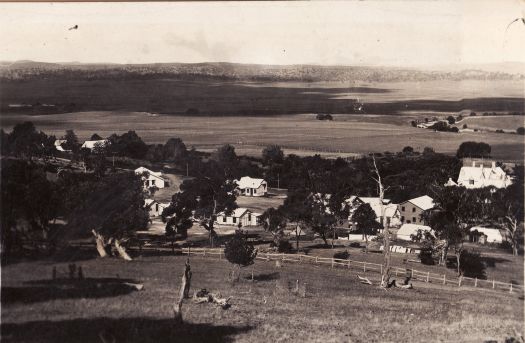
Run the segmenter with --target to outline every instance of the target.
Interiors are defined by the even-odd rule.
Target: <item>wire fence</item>
[[[458,287],[467,287],[485,290],[492,290],[505,291],[509,293],[518,292],[523,292],[523,285],[502,282],[494,280],[486,280],[482,279],[465,277],[451,278],[444,274],[440,274],[408,268],[404,268],[392,265],[391,270],[392,275],[399,276],[410,276],[412,280]],[[299,254],[271,253],[261,252],[257,254],[256,260],[275,261],[312,264],[325,266],[332,269],[337,268],[342,268],[350,270],[359,271],[363,273],[376,273],[381,275],[383,271],[383,264],[345,259],[341,259]],[[223,248],[192,248],[188,247],[179,250],[181,254],[225,259]]]

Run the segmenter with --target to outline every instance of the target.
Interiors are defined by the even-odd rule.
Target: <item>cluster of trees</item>
[[[471,227],[483,224],[491,224],[504,230],[511,245],[513,254],[517,255],[523,236],[524,197],[523,192],[523,167],[517,167],[514,173],[515,177],[514,183],[505,189],[484,188],[480,189],[467,189],[463,187],[436,187],[432,193],[436,205],[435,209],[424,213],[425,220],[434,231],[434,234],[420,232],[414,236],[413,240],[423,243],[425,250],[436,258],[440,264],[446,265],[448,252],[452,249],[455,253],[457,270],[460,275],[464,270],[461,263],[465,251],[464,243]]]
[[[428,128],[436,131],[449,132],[459,132],[459,130],[458,128],[454,126],[450,126],[449,124],[451,124],[449,120],[448,123],[443,121],[439,121]],[[455,119],[453,117],[449,117],[454,121],[455,123]]]
[[[473,157],[476,158],[485,158],[490,157],[491,150],[491,146],[489,144],[482,142],[478,142],[468,141],[462,143],[459,147],[456,154],[457,158]]]
[[[97,246],[102,257],[110,254],[112,245],[121,256],[128,258],[122,243],[133,234],[134,230],[143,229],[147,226],[148,214],[144,206],[143,180],[132,172],[123,172],[100,175],[93,173],[81,173],[69,170],[62,170],[55,181],[50,181],[47,177],[45,164],[25,159],[3,159],[1,170],[1,191],[2,209],[1,213],[2,231],[2,247],[3,257],[6,258],[21,250],[25,241],[44,242],[35,247],[51,252],[63,242],[77,238],[85,238],[94,234],[97,239]],[[56,223],[56,219],[62,219],[67,223],[65,227]]]
[[[316,117],[317,120],[326,120],[331,121],[333,120],[333,116],[330,114],[317,114]]]
[[[9,155],[28,159],[30,160],[35,157],[43,157],[51,155],[55,149],[54,145],[55,137],[46,135],[43,131],[37,131],[32,122],[25,122],[20,124],[15,125],[11,133],[7,133],[2,129],[0,132],[0,144],[2,157]]]

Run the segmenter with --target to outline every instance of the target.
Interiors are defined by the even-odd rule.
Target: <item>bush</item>
[[[356,248],[360,248],[361,246],[359,242],[351,242],[349,245],[349,247]]]
[[[463,127],[463,129],[467,129],[468,128],[467,124],[464,124]]]
[[[424,156],[425,155],[434,154],[435,152],[433,148],[431,147],[425,147],[423,151]]]
[[[293,248],[291,244],[288,240],[284,239],[280,239],[277,243],[275,242],[273,242],[269,245],[272,247],[277,248],[277,251],[281,253],[289,253],[291,252]]]
[[[482,158],[485,157],[489,157],[491,152],[491,147],[489,144],[482,142],[478,142],[468,141],[462,143],[458,149],[456,154],[457,158],[472,157]]]
[[[411,124],[413,127],[417,127],[417,123],[414,119],[413,121],[412,119]]]
[[[516,133],[520,135],[525,135],[525,129],[524,127],[520,127],[516,129]]]
[[[446,132],[459,132],[459,129],[456,127],[450,127],[447,122],[446,122],[441,121],[436,123],[430,127],[429,128],[437,131]]]
[[[341,259],[346,260],[350,258],[350,255],[348,251],[346,249],[345,251],[337,252],[332,256],[337,259]]]
[[[455,119],[453,116],[449,116],[448,115],[447,120],[450,125],[454,124],[456,120]]]
[[[498,129],[494,132],[499,133],[503,133],[505,132],[501,129]]]
[[[409,154],[414,152],[414,149],[410,146],[405,146],[402,150],[403,153],[405,153]]]
[[[317,114],[316,119],[319,120],[331,120],[329,121],[333,120],[333,117],[329,114]]]
[[[432,249],[428,247],[426,247],[421,249],[419,254],[418,255],[419,258],[422,264],[429,265],[433,265],[435,264],[435,260],[434,258]]]
[[[483,279],[486,278],[485,271],[486,266],[483,262],[479,253],[474,251],[465,251],[461,254],[460,261],[460,269],[465,277],[475,277]]]
[[[477,113],[476,112],[472,112],[471,111],[470,116],[477,116]]]
[[[225,245],[224,253],[227,260],[231,263],[240,266],[244,267],[253,264],[257,254],[257,250],[255,250],[253,245],[247,241],[245,236],[241,231],[236,231],[235,235],[228,241]]]

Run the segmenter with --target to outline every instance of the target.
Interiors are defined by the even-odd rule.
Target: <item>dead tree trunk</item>
[[[119,239],[115,239],[114,241],[114,245],[120,257],[127,261],[131,261],[132,259],[126,251],[126,250],[121,244]]]
[[[101,258],[102,257],[103,258],[108,256],[108,253],[106,249],[107,245],[103,236],[95,231],[96,230],[92,230],[92,232],[96,240],[96,247],[98,252]]]
[[[174,319],[176,323],[183,323],[182,312],[182,306],[184,298],[188,297],[191,280],[191,269],[189,259],[186,262],[179,291],[178,300],[174,304],[173,308],[174,312]]]
[[[383,247],[384,245],[383,254],[383,264],[380,287],[384,288],[388,288],[390,278],[391,270],[391,263],[390,240],[390,234],[388,228],[386,224],[385,215],[385,211],[383,202],[385,189],[382,183],[381,177],[374,156],[373,161],[375,171],[377,178],[374,178],[378,186],[379,190],[379,194],[381,210],[381,219],[383,226]]]

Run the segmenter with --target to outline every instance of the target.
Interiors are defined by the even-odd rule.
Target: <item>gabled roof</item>
[[[241,177],[241,179],[239,180],[235,180],[239,188],[243,189],[248,188],[259,188],[264,181],[266,180],[262,179],[252,178],[248,176],[244,176],[246,177]]]
[[[469,179],[478,180],[486,179],[491,180],[503,180],[508,176],[501,167],[488,168],[484,167],[462,167],[460,171],[459,178],[461,180],[471,180]]]
[[[140,167],[136,169],[135,168],[135,173],[138,174],[142,174],[146,172],[150,175],[159,178],[163,177],[162,176],[162,172],[155,172],[148,169],[144,167]]]
[[[409,238],[411,234],[417,234],[418,230],[432,232],[432,230],[429,226],[414,224],[409,223],[411,224],[403,224],[399,229],[397,232],[398,239],[401,236],[405,238]]]
[[[226,216],[229,217],[234,217],[239,218],[243,216],[246,212],[252,212],[247,209],[248,208],[236,208],[238,209],[233,210],[231,214]],[[223,216],[226,214],[223,212],[221,212],[217,215]]]
[[[447,182],[443,185],[446,186],[457,186],[457,183],[452,180],[452,178],[449,178]]]
[[[419,197],[408,200],[403,203],[409,202],[423,210],[429,210],[435,207],[434,202],[432,198],[426,195]]]
[[[102,146],[104,146],[108,144],[110,142],[106,139],[102,139],[104,140],[88,140],[83,143],[82,148],[94,149],[97,144],[99,144]]]

